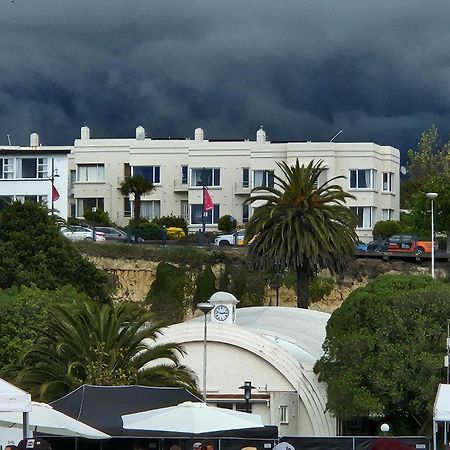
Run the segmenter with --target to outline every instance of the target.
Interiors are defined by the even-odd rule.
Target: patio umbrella
[[[82,437],[90,439],[105,439],[110,438],[110,436],[54,409],[49,405],[42,403],[32,402],[31,410],[29,416],[29,425],[35,432],[55,435],[59,436],[78,437]],[[22,413],[16,412],[0,412],[0,426],[7,427],[21,428],[23,421]]]
[[[185,402],[175,406],[146,411],[132,414],[122,415],[123,427],[127,429],[176,432],[192,434],[196,434],[236,429],[255,428],[264,427],[260,416],[221,408],[213,407],[201,402]]]

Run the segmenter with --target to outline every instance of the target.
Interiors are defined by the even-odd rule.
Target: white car
[[[60,230],[63,235],[70,240],[74,241],[87,240],[94,240],[94,230],[89,228],[76,225],[74,225],[69,228],[63,226]],[[102,242],[106,240],[103,232],[96,231],[95,236],[95,241]]]
[[[240,231],[230,234],[226,234],[217,236],[214,242],[214,245],[222,245],[220,246],[227,245],[236,245],[240,246],[244,245],[244,240],[245,230],[238,230]]]

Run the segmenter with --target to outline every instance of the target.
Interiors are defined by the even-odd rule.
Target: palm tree
[[[135,304],[122,303],[112,307],[91,302],[79,302],[74,304],[57,305],[50,309],[45,323],[40,325],[41,336],[37,343],[24,353],[21,360],[22,368],[15,377],[18,383],[42,401],[50,401],[64,395],[83,384],[104,385],[117,385],[138,384],[156,386],[173,386],[184,387],[194,392],[198,392],[195,376],[191,370],[180,364],[179,357],[185,353],[179,344],[149,344],[149,341],[154,341],[160,333],[160,326],[150,323],[151,315]]]
[[[137,228],[140,222],[140,218],[141,196],[147,194],[151,193],[154,189],[153,183],[145,179],[143,175],[134,175],[127,178],[121,183],[119,187],[121,194],[125,196],[134,195],[133,210],[134,219],[135,227]]]
[[[277,163],[285,178],[274,175],[275,187],[257,187],[252,190],[252,196],[247,199],[247,203],[264,202],[261,206],[257,207],[246,228],[245,238],[247,242],[253,241],[248,249],[253,268],[272,271],[275,262],[280,263],[282,269],[287,268],[296,271],[296,283],[297,307],[307,308],[309,304],[309,283],[312,276],[325,267],[332,272],[337,272],[346,266],[350,257],[353,253],[356,239],[355,229],[358,219],[345,204],[347,198],[355,198],[333,182],[340,177],[335,177],[319,186],[319,177],[326,170],[321,161],[300,166],[298,159],[294,166],[288,166],[285,162]]]

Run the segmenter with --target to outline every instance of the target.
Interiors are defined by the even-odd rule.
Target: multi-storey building
[[[128,139],[91,139],[89,127],[82,127],[80,139],[75,140],[72,153],[69,157],[70,181],[69,191],[70,215],[82,218],[85,211],[95,208],[107,211],[113,221],[120,225],[127,224],[132,212],[132,198],[124,197],[118,188],[120,184],[128,175],[141,174],[155,184],[155,190],[142,198],[142,216],[149,219],[165,215],[183,216],[188,222],[190,231],[200,229],[202,216],[202,185],[206,185],[214,203],[214,210],[207,213],[207,230],[215,230],[220,216],[230,214],[241,224],[245,224],[252,213],[252,207],[245,203],[253,187],[273,185],[273,176],[280,173],[276,162],[283,161],[292,166],[298,158],[301,164],[306,164],[313,160],[323,160],[327,168],[320,183],[337,176],[344,176],[335,182],[356,197],[347,203],[359,216],[358,233],[362,239],[371,239],[373,226],[378,220],[399,219],[399,173],[400,155],[396,148],[371,143],[299,142],[269,142],[263,129],[257,131],[255,141],[218,141],[205,139],[203,129],[197,128],[194,133],[194,139],[152,139],[146,136],[144,127],[136,127],[136,137]]]
[[[68,173],[68,161],[67,157],[71,150],[71,146],[60,147],[54,146],[40,146],[39,141],[39,136],[34,132],[30,137],[30,147],[10,146],[0,147],[0,210],[3,209],[5,201],[28,200],[45,203],[50,208],[54,208],[58,215],[67,219],[68,191],[67,187]],[[52,194],[52,184],[56,190]]]

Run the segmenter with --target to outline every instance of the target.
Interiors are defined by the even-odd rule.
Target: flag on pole
[[[203,211],[206,212],[214,209],[214,204],[210,195],[206,187],[203,190]]]
[[[54,185],[52,185],[52,200],[53,202],[58,200],[60,198],[60,194],[59,193]]]

